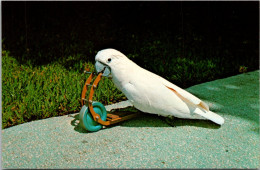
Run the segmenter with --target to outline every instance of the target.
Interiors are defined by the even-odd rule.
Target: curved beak
[[[109,75],[111,71],[110,72],[110,67],[98,61],[96,61],[95,65],[95,69],[97,73],[103,72],[101,73],[103,73],[102,76],[108,76]]]

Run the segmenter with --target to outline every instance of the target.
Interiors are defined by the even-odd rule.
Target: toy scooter
[[[131,112],[123,111],[125,112],[119,111],[115,112],[107,113],[106,109],[102,103],[96,101],[92,101],[93,95],[97,87],[99,82],[103,76],[101,75],[104,73],[99,73],[94,81],[92,85],[91,84],[92,79],[96,76],[96,74],[92,72],[93,73],[87,72],[91,74],[90,75],[86,81],[83,88],[81,97],[81,101],[82,107],[79,116],[80,121],[80,125],[85,129],[92,132],[100,130],[103,126],[107,126],[124,121],[130,119],[131,119],[140,115],[140,112]],[[88,99],[88,101],[85,97],[87,90],[90,85],[91,87]]]

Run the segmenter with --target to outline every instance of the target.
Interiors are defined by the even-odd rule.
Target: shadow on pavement
[[[171,118],[155,115],[144,113],[144,116],[140,118],[137,118],[128,122],[124,122],[123,121],[122,126],[131,127],[169,127],[188,126],[193,126],[212,129],[217,129],[222,127],[208,120],[189,119]]]
[[[71,121],[71,125],[74,126],[74,130],[80,133],[91,133],[82,128],[79,124],[79,114],[75,114],[77,115],[71,116],[72,117],[75,119]]]
[[[166,118],[166,120],[166,122],[172,126],[177,126],[175,127],[182,126],[192,126],[204,128],[213,129],[219,129],[221,126],[209,120],[202,120],[188,119],[184,119],[174,118],[174,120],[172,121],[167,120],[168,119],[170,118]]]
[[[106,129],[109,129],[117,126],[128,127],[157,127],[172,128],[180,126],[192,126],[204,128],[214,129],[218,129],[222,126],[220,126],[210,121],[206,120],[185,119],[173,118],[173,119],[151,114],[145,113],[143,113],[143,115],[139,117],[138,117],[128,120],[115,124],[106,127]],[[76,116],[71,116],[75,119],[71,121],[71,125],[74,126],[74,130],[80,133],[91,133],[93,132],[89,132],[81,127],[79,124],[79,114],[74,115]]]

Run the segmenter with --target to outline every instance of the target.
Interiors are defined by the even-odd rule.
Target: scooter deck
[[[123,112],[117,111],[110,113],[107,114],[107,121],[109,121],[111,125],[112,124],[113,124],[123,121],[137,117],[141,115],[141,113],[139,112],[135,112],[125,111]]]

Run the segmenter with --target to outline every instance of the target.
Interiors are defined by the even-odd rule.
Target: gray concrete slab
[[[169,123],[174,126],[170,126],[162,117],[156,115],[146,114],[142,116],[93,133],[89,133],[85,131],[78,126],[78,114],[74,114],[69,116],[56,117],[27,123],[2,130],[2,168],[259,168],[259,119],[259,71],[255,71],[235,76],[197,85],[187,89],[210,105],[211,110],[217,113],[225,118],[225,124],[221,127],[209,121],[201,120],[191,120],[175,119]]]

